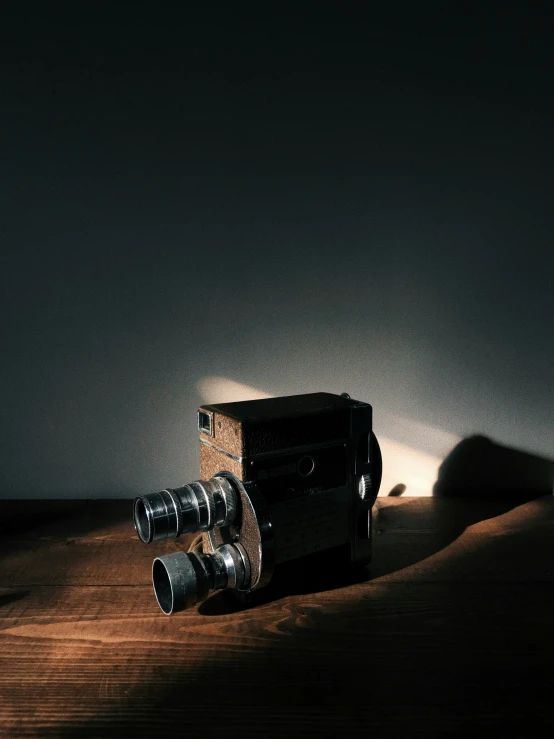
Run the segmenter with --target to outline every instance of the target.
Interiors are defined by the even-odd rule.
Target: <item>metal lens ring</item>
[[[161,492],[164,496],[168,512],[171,511],[175,518],[175,529],[174,533],[168,531],[168,538],[176,538],[182,532],[183,518],[181,503],[178,497],[172,489],[167,489]]]
[[[226,526],[233,522],[235,518],[237,510],[237,495],[230,482],[225,477],[215,477],[211,479],[214,484],[214,491],[215,513],[216,518],[215,525],[220,526]]]
[[[192,490],[197,502],[199,515],[199,521],[197,531],[207,531],[213,528],[215,516],[215,504],[213,494],[209,488],[209,482],[198,480],[189,484],[187,487]]]

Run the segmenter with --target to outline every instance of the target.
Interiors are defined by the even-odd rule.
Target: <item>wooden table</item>
[[[155,555],[177,549],[176,541],[144,546],[133,532],[130,501],[1,502],[0,523],[0,735],[32,737],[207,736],[273,737],[290,736],[456,736],[503,727],[520,736],[534,736],[554,724],[554,499],[550,496],[520,505],[490,501],[426,498],[378,498],[374,522],[374,563],[362,582],[351,578],[327,588],[319,582],[312,593],[309,579],[292,585],[293,593],[243,611],[223,594],[216,594],[198,609],[167,617],[158,610],[150,583],[151,562]]]

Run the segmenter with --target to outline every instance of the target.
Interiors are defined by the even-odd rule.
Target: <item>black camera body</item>
[[[371,511],[381,481],[381,457],[378,443],[372,429],[372,406],[343,395],[316,393],[201,406],[198,411],[201,481],[135,499],[134,524],[141,539],[146,542],[194,531],[203,533],[201,550],[167,555],[154,560],[153,583],[161,610],[169,614],[203,600],[211,590],[229,587],[245,595],[270,583],[277,565],[338,547],[348,547],[351,564],[369,564],[372,553]]]

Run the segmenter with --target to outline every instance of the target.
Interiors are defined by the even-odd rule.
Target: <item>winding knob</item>
[[[360,477],[358,485],[358,492],[361,499],[364,500],[371,496],[372,489],[371,478],[370,474],[365,474]]]

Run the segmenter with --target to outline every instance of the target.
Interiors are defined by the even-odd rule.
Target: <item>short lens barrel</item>
[[[162,611],[168,615],[189,608],[206,599],[210,591],[227,588],[243,588],[250,580],[250,565],[245,551],[240,544],[227,544],[220,547],[212,554],[187,553],[179,552],[159,557],[154,560],[152,572],[153,585],[157,601]]]
[[[215,526],[223,526],[233,522],[237,507],[237,495],[231,482],[226,477],[215,477],[207,481],[196,481],[177,489],[169,489],[136,498],[134,502],[134,511],[133,515],[135,528],[139,537],[144,543],[177,537],[183,533],[193,533],[211,530]]]
[[[205,599],[209,592],[208,574],[202,564],[201,555],[190,553],[180,552],[157,558],[153,561],[152,576],[153,586],[158,603],[162,611],[168,615],[188,608]]]

